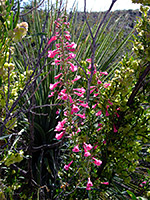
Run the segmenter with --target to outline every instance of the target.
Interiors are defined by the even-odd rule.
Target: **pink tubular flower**
[[[79,152],[79,145],[77,145],[71,150],[74,152]]]
[[[53,84],[50,84],[50,90],[51,90],[55,89],[60,82],[57,82]]]
[[[82,77],[78,75],[76,78],[71,81],[73,83],[81,78]]]
[[[70,64],[70,70],[73,72],[77,71],[78,67],[74,65],[70,62],[67,63]]]
[[[87,187],[92,187],[93,185],[93,184],[90,179],[90,177],[88,178]]]
[[[102,81],[98,80],[97,83],[98,84],[102,84]]]
[[[58,50],[52,50],[54,51],[50,50],[48,52],[48,57],[53,58],[54,58],[55,55],[59,53]]]
[[[51,92],[51,95],[48,95],[48,98],[52,97],[53,95],[54,97],[54,92]]]
[[[69,55],[67,59],[72,59],[76,57],[76,54],[72,53],[69,53]]]
[[[112,101],[111,103],[109,99],[108,102],[110,105],[113,105]]]
[[[97,97],[99,94],[100,93],[96,93],[95,92],[94,97]]]
[[[103,144],[106,144],[106,140],[105,141],[104,139]]]
[[[108,83],[106,83],[102,86],[104,86],[104,88],[106,88],[110,86],[112,84]]]
[[[85,114],[76,114],[76,116],[79,116],[81,118],[86,119],[86,118]]]
[[[56,36],[52,36],[50,40],[48,41],[48,45],[52,42],[58,39],[57,38]]]
[[[100,72],[100,76],[103,75],[107,75],[109,74],[105,71],[106,72]]]
[[[85,93],[87,91],[83,88],[76,88],[72,90],[75,91],[82,93]]]
[[[62,133],[56,134],[55,138],[58,140],[59,140],[63,137],[64,133],[65,132],[60,132]]]
[[[93,159],[95,164],[98,166],[100,166],[102,163],[102,161],[97,159],[93,157],[91,158]]]
[[[89,108],[88,103],[84,104],[85,103],[83,103],[79,104],[79,105],[85,108]]]
[[[66,122],[66,117],[65,119],[60,122],[60,120],[57,125],[58,126],[56,126],[54,131],[59,131],[57,132],[64,130],[64,125]]]
[[[114,131],[115,133],[119,131],[117,130],[115,124],[113,124]]]
[[[71,37],[69,34],[67,34],[63,36],[68,40],[69,42]]]
[[[88,62],[91,62],[91,58],[89,58],[85,60]]]
[[[64,166],[65,171],[66,170],[69,170],[70,166],[73,162],[73,159],[69,164]]]
[[[86,150],[90,150],[94,147],[90,144],[86,144],[84,141],[84,143]]]
[[[95,109],[98,104],[99,103],[97,103],[93,105],[92,108]]]
[[[55,80],[61,77],[62,75],[62,73],[59,74],[54,77]]]
[[[83,93],[74,92],[74,94],[75,94],[80,97],[84,97]]]
[[[87,151],[84,153],[85,158],[86,157],[91,156],[91,153]]]
[[[68,95],[67,94],[63,94],[61,98],[63,100],[67,100],[68,99]]]
[[[108,185],[109,185],[109,182],[101,182],[101,184]]]
[[[91,190],[91,188],[89,187],[87,187],[86,190]]]
[[[106,109],[106,114],[105,115],[106,117],[110,115]]]
[[[116,111],[115,113],[118,118],[120,117],[120,116]]]
[[[100,116],[102,113],[101,109],[100,112],[99,110],[96,114],[96,116]]]
[[[80,110],[79,107],[73,104],[72,111],[71,109],[72,114],[75,113],[76,113]]]

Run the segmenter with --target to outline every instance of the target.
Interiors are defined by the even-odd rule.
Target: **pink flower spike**
[[[108,185],[109,185],[109,182],[101,182],[101,184]]]
[[[79,152],[79,145],[77,145],[71,150],[74,152]]]
[[[90,150],[94,147],[90,144],[86,144],[84,141],[84,144],[86,148],[86,150]]]
[[[52,42],[58,39],[57,38],[56,36],[52,36],[50,40],[48,41],[48,45]]]
[[[63,137],[64,133],[65,132],[61,132],[60,134],[57,133],[55,137],[58,141],[59,140]]]
[[[96,116],[100,116],[102,113],[101,109],[100,112],[99,110],[96,114]]]
[[[92,187],[93,185],[93,184],[90,179],[90,177],[88,178],[87,187]]]
[[[86,119],[86,118],[85,114],[76,114],[76,116],[79,116],[81,118]]]
[[[115,133],[119,131],[117,130],[115,124],[113,124],[114,131]]]
[[[97,164],[95,165],[100,166],[102,163],[102,161],[97,159],[93,157],[91,158],[94,160],[94,164]]]
[[[62,73],[59,74],[54,77],[55,80],[61,77],[62,75]]]
[[[65,170],[69,170],[70,165],[74,162],[72,160],[69,164],[64,166],[64,168]]]

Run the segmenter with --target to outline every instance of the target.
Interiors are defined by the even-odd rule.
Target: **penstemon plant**
[[[91,32],[92,42],[92,56],[84,61],[78,62],[76,59],[76,49],[77,45],[71,41],[71,36],[69,30],[69,23],[64,15],[63,16],[55,22],[57,33],[49,39],[49,43],[56,42],[56,49],[52,51],[48,51],[48,57],[55,60],[52,64],[60,69],[60,73],[53,78],[57,81],[50,84],[50,90],[49,99],[57,95],[57,103],[62,106],[58,109],[57,114],[62,116],[62,121],[59,121],[54,131],[56,132],[55,139],[63,141],[67,148],[60,170],[59,175],[62,184],[61,188],[68,187],[68,191],[72,190],[69,194],[73,193],[75,189],[81,187],[90,190],[96,188],[103,189],[112,183],[113,178],[116,173],[128,184],[131,180],[132,175],[139,163],[138,161],[139,157],[138,152],[143,148],[141,143],[143,137],[147,138],[147,115],[140,103],[143,99],[142,94],[137,100],[135,97],[133,108],[131,100],[135,83],[138,80],[137,71],[134,67],[138,61],[131,58],[124,57],[120,63],[122,68],[114,70],[112,77],[107,78],[109,72],[105,71],[98,71],[97,66],[94,62],[96,47],[95,43],[98,31],[95,35]],[[77,176],[76,181],[76,186],[74,186],[71,180]],[[109,11],[116,1],[112,1]],[[141,116],[142,120],[139,119]]]

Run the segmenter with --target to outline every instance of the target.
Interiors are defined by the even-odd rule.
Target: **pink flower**
[[[91,62],[91,58],[89,58],[85,60],[88,62]]]
[[[74,152],[79,152],[79,145],[77,145],[71,150]]]
[[[100,112],[99,110],[96,114],[96,116],[100,116],[102,113],[101,109]]]
[[[95,92],[94,97],[97,97],[99,94],[100,93],[96,93]]]
[[[93,105],[92,108],[95,109],[98,104],[99,103],[97,103]]]
[[[52,36],[50,40],[48,41],[48,45],[53,41],[57,40],[57,37],[56,36]]]
[[[57,75],[53,78],[56,79],[57,79],[61,77],[62,75],[62,73],[61,73]]]
[[[65,119],[60,122],[60,120],[57,125],[58,126],[56,126],[54,131],[59,131],[57,132],[64,130],[64,125],[66,122],[66,117]]]
[[[84,144],[87,150],[90,150],[94,147],[90,144],[86,144],[84,141]]]
[[[73,97],[69,96],[70,103],[74,103],[72,98]]]
[[[117,111],[120,110],[120,106],[119,108],[118,106]]]
[[[69,41],[70,41],[71,36],[68,34],[67,33],[64,37]]]
[[[63,94],[61,98],[63,100],[67,100],[68,99],[68,95],[67,94]]]
[[[106,144],[106,140],[105,141],[104,139],[103,144]]]
[[[90,177],[88,178],[87,187],[92,187],[93,185],[93,184],[90,179]]]
[[[117,130],[115,124],[113,124],[114,131],[115,133],[119,131]]]
[[[103,75],[107,75],[109,74],[105,71],[106,72],[100,72],[100,77],[103,73]]]
[[[73,159],[69,164],[64,166],[65,171],[66,170],[69,170],[70,165],[73,163]]]
[[[98,84],[102,84],[102,81],[98,80],[97,83]]]
[[[109,185],[109,182],[101,182],[101,184],[108,185]]]
[[[48,52],[48,57],[53,58],[54,58],[55,55],[59,53],[58,50],[52,50],[54,51],[50,50]]]
[[[77,43],[76,45],[73,41],[71,44],[66,45],[66,47],[70,48],[67,50],[71,50],[69,51],[74,50],[75,50],[76,46],[77,48]]]
[[[91,94],[95,89],[95,88],[91,90],[90,93]]]
[[[116,111],[115,113],[118,118],[120,117],[120,116]]]
[[[106,114],[105,115],[106,117],[110,115],[106,109]]]
[[[53,95],[54,97],[54,92],[51,92],[51,95],[48,95],[48,98],[52,97]]]
[[[76,116],[79,116],[81,118],[86,119],[86,118],[85,114],[76,114]]]
[[[75,112],[76,113],[80,110],[79,107],[73,104],[72,110],[71,110],[73,114]]]
[[[79,74],[76,78],[71,81],[73,83],[81,78],[81,76]]]
[[[77,88],[73,89],[73,91],[77,91],[81,93],[85,93],[86,90],[83,88]]]
[[[99,131],[103,128],[101,126],[99,129],[96,130]]]
[[[87,187],[86,190],[91,190],[91,188],[89,187]]]
[[[112,101],[111,103],[109,99],[108,102],[110,105],[113,105]]]
[[[102,161],[97,159],[93,157],[91,158],[93,159],[95,164],[98,166],[100,166],[102,163]]]
[[[55,89],[60,82],[57,82],[53,84],[50,84],[50,90],[51,90]]]
[[[69,55],[67,59],[72,59],[76,57],[76,54],[72,53],[69,53]]]
[[[104,86],[104,88],[106,88],[110,86],[112,84],[108,83],[105,83]]]
[[[74,92],[74,94],[75,94],[80,97],[84,97],[83,93]]]
[[[58,132],[55,137],[58,141],[59,140],[63,137],[64,133],[65,132],[61,132],[61,133],[58,134]]]
[[[85,103],[83,103],[79,104],[79,105],[85,108],[89,108],[88,103],[84,104]]]

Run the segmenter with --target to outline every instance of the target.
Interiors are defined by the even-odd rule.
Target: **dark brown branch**
[[[129,98],[127,104],[129,106],[131,106],[133,102],[136,95],[141,87],[142,87],[143,83],[143,82],[145,78],[148,74],[150,71],[150,64],[149,64],[143,73],[139,78],[138,82],[136,83],[135,87],[132,92],[132,93]]]

